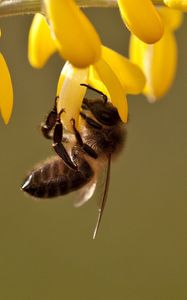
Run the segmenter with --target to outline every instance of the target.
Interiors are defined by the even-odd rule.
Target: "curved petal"
[[[89,69],[88,84],[94,88],[100,91],[104,94],[107,95],[108,98],[110,98],[110,95],[106,87],[102,81],[101,80],[101,79],[95,69],[94,66],[90,66]]]
[[[61,73],[60,75],[59,82],[57,88],[57,94],[59,97],[57,104],[57,109],[59,113],[63,108],[66,111],[61,114],[61,118],[65,127],[70,131],[72,131],[72,126],[70,120],[74,117],[77,127],[79,118],[81,104],[83,99],[86,92],[86,87],[81,86],[80,84],[83,83],[87,83],[88,73],[88,68],[82,69],[80,69],[74,68],[68,61],[63,68]]]
[[[131,37],[130,50],[130,55],[133,62],[137,63],[144,72],[147,79],[147,82],[143,93],[147,96],[150,102],[154,102],[155,101],[166,93],[170,87],[173,81],[176,72],[177,58],[177,49],[176,40],[174,35],[170,30],[165,30],[164,35],[161,40],[153,45],[147,45],[139,40],[134,36]]]
[[[11,116],[13,105],[13,91],[11,79],[8,67],[2,54],[0,53],[0,97],[0,108],[1,114],[6,125],[8,123]]]
[[[145,83],[145,77],[143,73],[139,67],[131,62],[131,61],[123,56],[112,50],[108,48],[103,46],[102,49],[102,56],[103,58],[108,64],[111,67],[115,74],[118,78],[121,84],[126,91],[128,93],[133,94],[137,94],[141,93],[144,87]]]
[[[144,42],[150,44],[157,42],[162,37],[164,30],[163,26],[162,21],[158,13],[151,0],[118,0],[118,3],[122,17],[126,25],[129,29],[131,31]]]
[[[178,9],[185,12],[186,10],[187,12],[187,0],[164,0],[164,2],[167,6],[171,8]]]
[[[180,11],[175,9],[164,7],[160,7],[158,10],[158,11],[162,18],[164,25],[168,27],[169,29],[174,31],[174,30],[178,29],[181,25],[183,20],[183,13]]]
[[[126,96],[126,94],[120,82],[114,73],[109,65],[102,59],[101,59],[93,66],[98,76],[105,86],[110,96],[110,99],[114,106],[117,108],[122,121],[126,123],[128,118],[128,106]]]
[[[31,26],[29,34],[28,45],[28,55],[29,61],[32,66],[36,68],[42,68],[51,55],[56,51],[56,46],[52,37],[51,34],[49,26],[44,16],[38,13],[34,16]]]
[[[100,58],[101,52],[101,45],[99,37],[96,32],[94,28],[87,18],[78,7],[73,0],[44,0],[48,18],[53,30],[56,40],[57,47],[60,53],[64,59],[69,61],[76,67],[82,68],[86,67],[95,62]]]

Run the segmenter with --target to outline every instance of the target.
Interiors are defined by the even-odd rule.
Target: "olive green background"
[[[162,101],[154,105],[148,104],[144,96],[129,96],[130,120],[128,126],[128,138],[126,147],[117,161],[113,164],[109,196],[100,232],[95,242],[91,238],[97,215],[96,197],[80,209],[73,209],[73,195],[48,201],[37,202],[23,194],[19,188],[26,173],[37,162],[53,154],[50,143],[41,136],[39,126],[45,115],[53,104],[57,80],[63,62],[56,54],[41,71],[32,69],[27,60],[27,39],[31,16],[0,19],[2,35],[0,42],[1,50],[9,65],[13,80],[15,99],[14,111],[10,124],[6,127],[0,119],[1,150],[0,161],[0,300],[53,300],[68,299],[111,300],[115,299],[140,300],[187,300],[187,294],[187,133],[187,58],[186,20],[177,34],[179,49],[179,63],[177,77],[170,91]],[[112,9],[89,9],[87,13],[101,36],[103,43],[126,55],[128,51],[128,33],[121,21],[118,10]]]

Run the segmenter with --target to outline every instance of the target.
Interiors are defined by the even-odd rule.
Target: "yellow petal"
[[[183,20],[183,13],[181,11],[174,9],[168,8],[163,6],[158,9],[159,14],[160,14],[165,26],[167,26],[170,30],[174,30],[178,29],[181,25]]]
[[[64,59],[69,61],[76,67],[82,68],[86,67],[95,62],[100,58],[101,52],[101,45],[100,40],[94,28],[87,18],[78,7],[73,0],[46,0],[44,1],[48,17],[56,38],[56,44],[58,49],[60,53]]]
[[[163,26],[162,21],[158,13],[151,0],[118,0],[118,3],[122,17],[126,25],[129,29],[131,31],[140,39],[146,43],[151,44],[156,42],[162,37],[164,30]]]
[[[126,96],[126,94],[120,82],[114,73],[109,65],[102,59],[95,64],[94,65],[95,72],[97,72],[98,76],[105,86],[108,91],[109,96],[110,94],[110,99],[114,106],[117,108],[122,121],[126,123],[127,122],[128,114],[128,106]],[[93,87],[94,85],[94,80],[93,82]]]
[[[130,60],[134,63],[138,65],[144,73],[145,75],[144,66],[144,61],[146,50],[147,52],[148,45],[144,43],[133,34],[131,34],[131,36],[129,46],[129,52]]]
[[[56,46],[52,37],[51,34],[49,26],[44,16],[38,13],[34,16],[32,23],[29,34],[28,45],[28,55],[29,61],[32,66],[36,68],[40,68],[43,67],[46,62],[49,58],[56,50]]]
[[[147,81],[144,91],[144,93],[148,98],[150,102],[153,102],[162,96],[167,92],[171,85],[173,81],[175,75],[177,62],[177,47],[175,37],[173,33],[166,29],[164,35],[161,40],[153,45],[147,45],[142,42],[133,35],[131,38],[130,47],[130,56],[133,62],[137,63],[144,72],[146,77]]]
[[[181,10],[183,11],[187,11],[187,0],[164,0],[164,2],[168,7]]]
[[[68,75],[68,73],[74,72],[73,71],[73,66],[68,62],[66,62],[63,67],[60,74],[57,86],[57,95],[58,97],[60,93],[65,79]]]
[[[87,83],[88,73],[88,68],[82,69],[80,69],[74,68],[68,61],[63,68],[60,76],[57,88],[57,94],[59,98],[57,102],[57,109],[59,113],[62,109],[66,109],[64,110],[66,111],[61,114],[61,118],[64,125],[69,131],[72,131],[72,125],[70,121],[73,117],[74,118],[77,126],[78,126],[78,122],[81,104],[83,99],[86,92],[86,88],[80,85],[82,83]]]
[[[5,124],[8,124],[12,111],[13,105],[13,91],[11,79],[8,67],[2,54],[0,52],[0,86],[1,84],[0,91],[0,110]]]
[[[102,47],[102,56],[103,58],[108,64],[114,72],[115,74],[118,78],[121,84],[126,91],[128,93],[132,94],[136,94],[141,93],[144,87],[145,83],[145,77],[143,73],[139,67],[131,62],[131,61],[123,56],[112,50],[106,47]]]
[[[94,88],[100,91],[104,94],[109,98],[110,98],[110,95],[106,87],[102,81],[101,80],[101,79],[95,69],[94,66],[90,66],[89,69],[88,84]]]

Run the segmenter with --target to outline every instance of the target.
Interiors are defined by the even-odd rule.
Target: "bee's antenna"
[[[94,91],[99,94],[103,96],[104,103],[106,103],[108,99],[107,96],[108,95],[106,95],[102,92],[95,88],[94,88],[87,84],[82,83],[79,85],[87,87],[89,89]]]
[[[111,155],[109,155],[108,159],[108,163],[106,177],[105,185],[104,190],[102,201],[98,211],[98,216],[96,224],[93,235],[93,239],[95,239],[100,225],[103,213],[107,199],[109,185],[110,177],[110,173],[111,159]]]

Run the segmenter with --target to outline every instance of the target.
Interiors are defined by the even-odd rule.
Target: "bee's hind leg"
[[[63,160],[69,167],[75,170],[77,169],[77,167],[73,162],[70,157],[67,151],[62,143],[64,139],[63,138],[63,127],[62,123],[60,119],[60,117],[61,113],[65,110],[62,109],[58,115],[57,113],[57,117],[56,124],[54,129],[53,140],[53,147],[56,152]]]
[[[57,99],[60,97],[56,96],[55,99],[55,103],[53,108],[49,113],[46,119],[45,124],[44,122],[41,126],[41,130],[43,134],[44,137],[48,139],[52,139],[53,138],[51,134],[51,132],[55,125],[57,120]]]
[[[82,150],[86,152],[90,157],[91,155],[91,157],[96,159],[98,156],[94,149],[93,149],[88,145],[84,143],[83,142],[80,134],[75,125],[75,120],[73,119],[71,119],[72,124],[75,135],[76,138],[78,143],[81,147]]]

